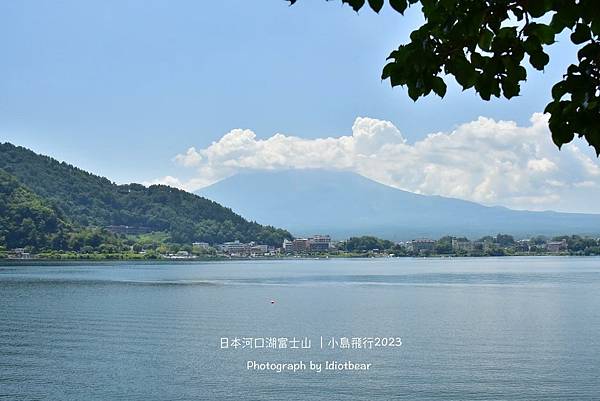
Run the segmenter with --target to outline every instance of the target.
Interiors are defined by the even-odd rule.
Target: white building
[[[283,251],[286,252],[293,252],[293,241],[292,241],[285,239],[284,240],[282,246]]]
[[[249,245],[244,243],[242,243],[238,240],[231,242],[226,242],[222,244],[218,245],[219,250],[220,250],[226,253],[241,253],[245,252],[249,249]]]
[[[461,239],[453,238],[452,241],[452,248],[453,252],[462,251],[469,252],[473,250],[473,243],[470,241],[465,239]]]
[[[414,252],[419,253],[424,252],[433,251],[435,247],[435,240],[424,238],[420,238],[422,239],[416,239],[411,241],[412,249]]]

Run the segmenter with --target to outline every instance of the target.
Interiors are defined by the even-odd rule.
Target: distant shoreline
[[[513,258],[517,257],[528,258],[570,257],[577,258],[589,258],[600,257],[599,255],[546,254],[531,255],[523,254],[513,254],[511,255],[500,255],[494,256],[490,255],[478,256],[452,256],[444,255],[422,256],[351,256],[343,256],[335,255],[327,257],[323,256],[306,256],[292,257],[288,256],[274,257],[237,257],[225,258],[225,257],[173,259],[164,258],[156,259],[124,258],[110,258],[104,259],[76,258],[65,259],[51,258],[9,259],[0,259],[0,266],[39,264],[55,265],[80,263],[93,264],[125,263],[146,264],[191,264],[199,262],[225,262],[258,261],[325,260],[332,259],[429,259],[435,260],[444,259],[470,259]]]

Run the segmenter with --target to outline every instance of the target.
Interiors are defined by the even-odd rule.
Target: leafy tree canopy
[[[343,249],[350,252],[357,251],[371,251],[376,249],[381,250],[388,249],[395,245],[391,241],[378,238],[371,236],[363,236],[361,237],[352,237],[345,241],[343,245]]]
[[[550,114],[549,125],[554,143],[559,147],[573,140],[575,135],[582,137],[600,154],[600,5],[598,0],[387,0],[392,9],[403,15],[409,6],[420,2],[425,21],[421,27],[411,33],[409,42],[392,51],[382,73],[382,79],[389,79],[391,86],[405,86],[412,100],[434,93],[441,97],[445,95],[447,87],[444,77],[452,75],[465,90],[473,88],[483,100],[503,96],[508,99],[520,94],[521,82],[527,79],[526,63],[538,70],[543,70],[550,58],[544,47],[554,44],[558,34],[566,30],[570,31],[570,40],[577,48],[578,63],[569,66],[562,79],[553,86],[550,101],[544,111]],[[372,10],[379,13],[386,0],[341,0],[358,12],[367,3]],[[288,0],[292,5],[298,0]]]

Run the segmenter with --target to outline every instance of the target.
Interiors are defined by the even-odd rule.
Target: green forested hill
[[[38,248],[54,247],[55,243],[69,228],[63,219],[55,209],[41,198],[27,189],[11,176],[0,169],[0,244],[5,244],[9,248],[23,247],[27,245]]]
[[[0,145],[0,168],[3,172],[2,191],[9,192],[4,186],[17,185],[19,194],[27,193],[32,202],[38,202],[49,215],[54,215],[59,226],[71,225],[76,229],[114,225],[123,225],[146,228],[150,230],[167,232],[170,236],[170,241],[178,243],[189,243],[193,241],[204,241],[212,243],[234,240],[247,241],[253,240],[269,244],[280,244],[283,239],[292,237],[287,231],[247,221],[229,209],[199,196],[167,186],[157,185],[147,188],[139,184],[117,185],[105,178],[94,175],[63,162],[37,154],[25,148],[5,143]],[[0,211],[4,229],[20,224],[4,210]],[[14,202],[17,206],[22,204],[21,199]],[[50,224],[47,228],[49,234],[53,228]]]

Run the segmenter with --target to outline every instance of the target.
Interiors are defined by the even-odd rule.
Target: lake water
[[[600,400],[600,258],[539,257],[516,258],[309,260],[255,261],[208,263],[19,265],[0,267],[0,399],[15,400],[504,400]],[[401,347],[341,348],[343,339],[401,336]],[[371,363],[369,371],[309,370],[308,362],[345,361]],[[304,361],[308,370],[285,372],[247,370],[248,361],[279,363]],[[237,338],[253,338],[253,347],[221,348]],[[262,348],[271,338],[288,340],[288,348]],[[311,340],[311,348],[289,348],[294,338]]]

